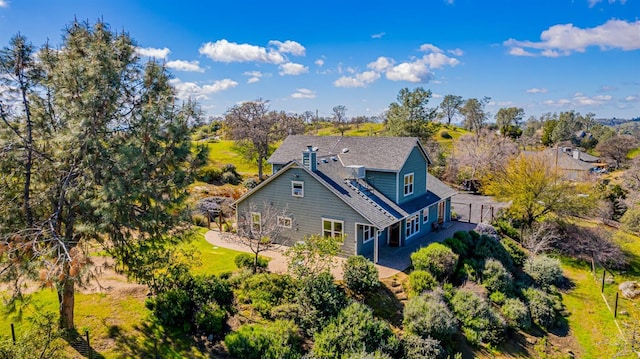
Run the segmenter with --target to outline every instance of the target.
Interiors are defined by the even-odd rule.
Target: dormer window
[[[292,181],[291,184],[291,195],[294,197],[304,197],[304,182],[300,181]]]
[[[404,196],[407,196],[413,194],[414,190],[414,173],[410,173],[405,175],[404,176]]]

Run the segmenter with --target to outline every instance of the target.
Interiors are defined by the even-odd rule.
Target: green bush
[[[450,139],[453,137],[448,133],[449,132],[444,130],[440,132],[440,136],[444,139]]]
[[[499,218],[494,221],[493,224],[499,233],[501,233],[513,239],[518,240],[520,239],[520,234],[517,229],[516,229],[511,225],[510,221],[504,218]]]
[[[458,239],[460,238],[452,237],[454,238],[449,237],[451,238],[446,238],[443,242],[443,244],[447,245],[448,247],[452,249],[453,252],[457,254],[462,258],[468,256],[469,248],[465,241]]]
[[[438,284],[435,278],[431,274],[430,272],[422,270],[415,270],[410,273],[409,277],[410,293],[413,295],[419,295],[424,292],[432,289]]]
[[[400,343],[387,323],[374,317],[371,309],[362,303],[354,302],[345,308],[320,331],[314,337],[314,346],[311,352],[312,357],[331,359],[338,359],[363,350],[370,353],[378,351],[394,356],[400,352]]]
[[[215,302],[211,302],[198,310],[195,315],[195,326],[200,332],[206,335],[212,334],[216,336],[219,335],[223,332],[223,328],[226,318],[226,311],[223,309]]]
[[[523,294],[527,300],[531,317],[534,323],[545,329],[553,328],[556,324],[557,314],[555,307],[556,304],[553,298],[547,293],[539,289],[533,288],[528,288],[523,290]]]
[[[409,333],[403,337],[402,342],[404,353],[403,359],[447,359],[447,353],[438,340],[430,338],[425,338]]]
[[[462,330],[468,342],[473,345],[477,345],[483,343],[497,344],[504,340],[504,334],[506,327],[506,323],[487,303],[484,299],[472,292],[462,290],[458,290],[451,300],[451,304],[456,317],[460,321]]]
[[[292,302],[296,295],[298,289],[297,285],[290,276],[271,273],[259,273],[250,276],[241,282],[236,294],[239,302],[250,304],[259,313],[264,317],[268,318],[273,307],[280,305],[284,303]]]
[[[509,238],[503,238],[501,241],[506,251],[508,252],[512,259],[514,266],[521,268],[525,262],[528,257],[526,251],[521,247],[519,243]]]
[[[535,284],[543,288],[546,288],[550,286],[559,284],[563,278],[562,268],[558,259],[552,258],[545,255],[539,255],[528,259],[525,263],[523,267],[524,272],[531,276]]]
[[[173,328],[181,329],[185,332],[189,332],[192,328],[191,323],[192,319],[192,315],[195,305],[190,294],[187,290],[177,288],[173,288],[161,293],[154,298],[147,299],[145,303],[146,307],[151,310],[153,314],[162,325]]]
[[[209,302],[214,301],[219,304],[225,306],[230,306],[233,301],[233,293],[227,281],[214,275],[200,275],[193,278],[192,287],[192,295],[194,302],[198,305],[204,305]]]
[[[238,255],[234,258],[234,262],[238,268],[253,269],[254,265],[255,256],[251,254],[247,253],[243,253]],[[266,258],[258,255],[257,268],[260,269],[267,269],[269,260]]]
[[[221,179],[223,183],[234,185],[238,185],[241,181],[241,180],[240,176],[231,172],[224,172],[222,173],[222,177]]]
[[[411,254],[411,260],[415,270],[426,270],[439,280],[444,280],[449,277],[454,273],[458,259],[458,255],[453,252],[450,248],[440,243],[433,243]]]
[[[463,242],[467,249],[467,254],[468,256],[468,251],[472,249],[475,245],[476,239],[472,236],[471,232],[463,231],[458,231],[454,232],[453,238]]]
[[[486,260],[482,274],[483,279],[482,284],[486,287],[489,292],[494,292],[498,291],[507,294],[511,293],[513,289],[513,278],[510,272],[506,270],[502,263],[494,259],[491,258]]]
[[[226,336],[224,341],[230,355],[235,358],[242,359],[294,359],[301,358],[301,338],[298,333],[298,329],[293,322],[278,320],[267,325],[250,324],[241,326],[237,332],[230,333]]]
[[[329,272],[324,272],[316,276],[307,277],[303,282],[301,288],[296,297],[296,302],[300,305],[301,311],[301,325],[310,335],[320,328],[324,327],[328,320],[336,316],[347,304],[346,296],[343,290],[336,284],[333,276]]]
[[[258,183],[255,178],[251,177],[249,178],[247,178],[244,182],[243,180],[243,185],[246,189],[250,190],[254,188],[258,185]]]
[[[424,338],[431,337],[447,343],[451,340],[457,329],[457,323],[453,315],[440,295],[435,293],[424,294],[410,299],[405,305],[403,323],[405,330],[409,332]]]
[[[201,168],[197,171],[196,178],[197,180],[211,184],[219,183],[222,181],[222,177],[223,171],[213,166],[206,166]]]
[[[270,312],[270,317],[274,319],[299,321],[301,314],[301,306],[296,303],[285,303],[280,305],[273,307]]]
[[[494,258],[501,262],[505,268],[509,271],[513,271],[513,262],[511,257],[502,244],[496,239],[486,235],[481,235],[477,242],[473,253],[476,258],[481,259]]]
[[[370,292],[379,287],[380,284],[378,272],[374,264],[363,256],[359,255],[349,257],[343,265],[343,273],[345,283],[349,289],[358,294],[365,294]]]
[[[504,293],[499,291],[495,291],[490,294],[489,298],[492,303],[494,303],[499,306],[504,304],[507,298],[505,294]]]
[[[510,328],[517,329],[521,329],[528,330],[531,326],[531,319],[528,308],[523,302],[518,299],[514,298],[507,298],[501,308],[501,312],[507,323]]]
[[[391,359],[393,358],[389,355],[385,353],[378,351],[371,353],[364,351],[358,351],[360,352],[352,353],[345,357],[347,359]]]

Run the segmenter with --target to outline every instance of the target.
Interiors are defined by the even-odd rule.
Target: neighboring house
[[[235,202],[237,213],[246,213],[252,202],[255,208],[263,208],[266,203],[277,209],[286,210],[287,217],[281,219],[284,242],[294,242],[315,234],[343,238],[342,254],[346,256],[359,254],[364,255],[377,262],[380,252],[391,247],[397,247],[425,236],[440,225],[451,220],[451,198],[456,192],[427,172],[431,159],[417,138],[401,137],[350,137],[304,136],[293,135],[287,138],[268,160],[272,165],[273,175]]]
[[[582,181],[587,180],[603,168],[603,164],[599,163],[599,158],[583,152],[578,149],[573,149],[566,147],[559,147],[545,150],[541,152],[553,167],[557,169],[565,179],[575,181]],[[540,154],[540,152],[530,151],[526,151],[525,155]]]

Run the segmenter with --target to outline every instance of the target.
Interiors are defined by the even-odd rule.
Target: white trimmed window
[[[343,239],[343,230],[344,222],[330,219],[322,219],[323,227],[323,236],[328,237],[333,237]]]
[[[295,197],[304,197],[304,182],[298,181],[292,181],[291,184],[291,195]]]
[[[406,238],[408,238],[414,235],[419,232],[419,225],[420,217],[419,213],[418,213],[411,216],[406,219],[405,230]]]
[[[278,216],[277,219],[277,223],[279,227],[291,229],[292,227],[292,219],[289,217],[282,216]]]
[[[251,215],[251,230],[256,233],[262,232],[261,231],[261,214],[257,212],[252,212]]]
[[[422,211],[422,213],[423,223],[427,223],[429,220],[429,208],[424,208]]]
[[[405,175],[404,176],[404,196],[407,196],[413,194],[414,190],[414,173],[410,173]]]
[[[374,239],[375,227],[371,226],[359,224],[357,226],[358,233],[361,233],[363,243],[366,243]]]

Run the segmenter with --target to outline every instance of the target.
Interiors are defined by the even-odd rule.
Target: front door
[[[389,246],[392,247],[399,247],[400,245],[400,226],[399,222],[394,224],[389,227]]]

